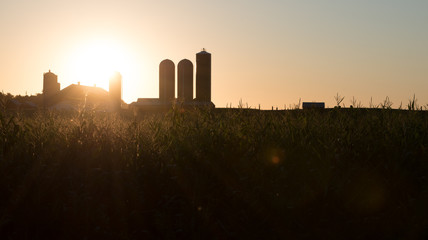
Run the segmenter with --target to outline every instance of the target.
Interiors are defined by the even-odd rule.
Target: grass
[[[428,115],[426,111],[381,109],[349,109],[339,108],[322,111],[291,110],[283,111],[261,111],[242,108],[188,111],[174,109],[166,113],[134,115],[130,113],[99,113],[88,111],[63,113],[57,112],[0,112],[0,235],[2,239],[36,239],[57,238],[66,239],[99,238],[108,239],[175,238],[197,239],[251,238],[280,239],[289,238],[356,239],[379,238],[422,239],[428,237],[428,184]]]

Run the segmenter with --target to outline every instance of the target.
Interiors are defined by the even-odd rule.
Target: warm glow
[[[136,63],[137,61],[128,49],[119,43],[111,40],[96,40],[84,43],[75,48],[70,59],[70,71],[73,75],[72,78],[74,83],[81,82],[81,84],[91,86],[95,85],[108,90],[109,82],[108,84],[110,78],[114,72],[120,72],[125,82],[133,82],[138,78],[136,73],[137,71]]]
[[[343,102],[348,107],[353,97],[365,107],[383,102],[387,95],[395,108],[405,104],[415,95],[421,105],[428,104],[428,44],[427,12],[428,1],[339,1],[335,0],[315,1],[246,1],[244,5],[241,1],[139,1],[135,0],[115,1],[65,1],[61,0],[37,1],[24,0],[20,1],[2,0],[0,4],[0,28],[2,32],[0,40],[0,89],[15,95],[36,94],[41,93],[43,88],[42,77],[49,69],[57,75],[62,89],[79,81],[85,85],[96,85],[107,90],[109,75],[114,71],[119,71],[123,77],[123,98],[128,104],[140,98],[157,98],[159,94],[159,63],[165,59],[171,59],[176,65],[183,59],[189,59],[193,64],[196,73],[196,53],[205,47],[212,55],[212,101],[217,107],[238,106],[240,102],[253,108],[270,109],[292,108],[300,102],[325,102],[326,107],[334,107],[336,94],[346,97]]]

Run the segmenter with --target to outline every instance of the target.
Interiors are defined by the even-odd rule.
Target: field
[[[225,109],[188,111],[174,109],[166,113],[151,114],[78,112],[70,113],[48,112],[0,112],[0,239],[166,239],[288,239],[423,239],[428,237],[428,111],[380,109],[343,109],[313,110],[262,111],[246,109]]]

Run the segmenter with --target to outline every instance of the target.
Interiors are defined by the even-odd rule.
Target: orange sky
[[[205,47],[212,55],[212,99],[218,108],[230,103],[236,107],[240,99],[254,108],[260,104],[264,108],[289,106],[300,101],[325,101],[328,107],[334,106],[334,97],[337,92],[345,97],[345,104],[349,106],[352,95],[367,107],[371,97],[378,104],[388,95],[396,108],[415,94],[421,104],[428,104],[428,1],[418,0],[376,0],[346,1],[340,0],[261,1],[257,2],[220,0],[216,1],[142,1],[132,0],[115,1],[9,0],[1,0],[0,5],[0,28],[2,32],[0,40],[0,90],[14,94],[36,94],[42,91],[42,74],[50,69],[58,75],[62,88],[79,81],[87,85],[95,85],[108,89],[108,73],[117,70],[123,75],[123,88],[124,100],[129,103],[140,97],[158,97],[158,64],[167,57],[177,63],[185,57],[195,63],[195,54]]]

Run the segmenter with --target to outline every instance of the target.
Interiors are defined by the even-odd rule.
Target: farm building
[[[89,108],[97,110],[107,111],[116,110],[126,105],[121,98],[122,93],[121,78],[119,72],[110,79],[110,92],[95,86],[86,86],[79,84],[72,84],[61,90],[59,90],[59,84],[57,81],[57,76],[50,71],[44,74],[44,79],[43,100],[45,108],[59,110],[76,110],[84,108]]]

